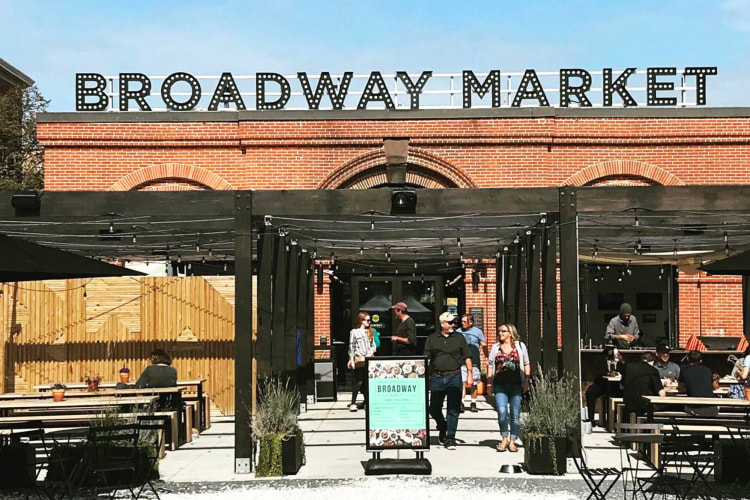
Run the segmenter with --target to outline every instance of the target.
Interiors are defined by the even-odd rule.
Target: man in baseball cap
[[[670,379],[671,383],[677,381],[680,375],[680,366],[670,360],[670,354],[671,348],[665,344],[660,344],[656,350],[657,360],[654,366],[659,372],[661,380]]]
[[[439,317],[441,328],[439,332],[432,333],[426,341],[424,353],[428,358],[431,371],[430,380],[430,394],[429,413],[435,421],[439,432],[438,441],[449,449],[455,449],[456,445],[455,439],[460,411],[462,383],[461,367],[465,366],[467,370],[467,381],[468,385],[473,385],[473,369],[470,352],[465,338],[462,334],[455,332],[454,323],[457,315],[449,312],[443,312]],[[443,415],[442,406],[447,397],[447,414]]]
[[[394,356],[411,356],[416,355],[416,326],[414,320],[407,314],[408,308],[406,303],[400,301],[393,305],[391,308],[398,319],[401,321],[391,338],[393,345],[392,352]]]

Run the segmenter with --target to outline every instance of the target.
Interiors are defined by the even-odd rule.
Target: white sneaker
[[[358,409],[356,404],[351,404],[349,407],[349,411],[352,412],[356,412]]]

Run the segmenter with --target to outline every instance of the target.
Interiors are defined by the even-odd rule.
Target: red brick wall
[[[38,136],[45,149],[45,185],[47,190],[82,190],[186,188],[240,189],[317,188],[336,172],[362,158],[376,158],[384,137],[410,137],[412,152],[422,154],[422,165],[452,171],[463,186],[491,187],[580,185],[619,179],[634,183],[689,184],[750,184],[750,118],[569,118],[553,117],[374,120],[339,120],[131,123],[39,123]],[[741,285],[736,278],[701,278],[700,303],[697,278],[683,276],[679,288],[681,342],[698,330],[698,314],[703,332],[724,330],[725,334],[741,335]],[[494,333],[494,269],[475,294],[467,285],[467,306],[485,306],[486,331]],[[330,301],[326,276],[325,294],[315,296],[316,336],[328,333]]]
[[[741,336],[743,331],[742,280],[741,276],[708,276],[704,273],[696,274],[688,274],[680,273],[678,278],[679,300],[679,317],[680,345],[684,345],[691,335],[734,336]]]

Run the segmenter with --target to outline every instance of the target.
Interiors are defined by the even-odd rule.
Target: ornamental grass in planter
[[[303,434],[298,425],[298,417],[300,397],[298,391],[288,381],[277,378],[263,380],[258,389],[258,408],[253,418],[251,427],[254,439],[259,443],[259,454],[255,477],[278,476],[296,474],[305,461]]]
[[[521,421],[521,436],[524,446],[524,465],[529,474],[551,474],[560,475],[566,472],[566,462],[568,429],[579,425],[580,419],[579,397],[574,378],[566,376],[558,376],[555,370],[546,374],[540,369],[531,387],[528,413]]]

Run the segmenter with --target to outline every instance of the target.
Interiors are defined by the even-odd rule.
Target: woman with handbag
[[[507,449],[511,452],[517,452],[516,441],[520,431],[520,412],[522,393],[528,391],[531,369],[527,347],[519,339],[518,331],[514,325],[506,323],[498,326],[498,339],[491,349],[488,361],[488,377],[493,378],[488,383],[487,387],[495,397],[502,440],[496,447],[497,451],[502,452]]]
[[[356,412],[358,408],[356,404],[357,396],[361,389],[364,399],[363,408],[367,401],[367,386],[365,362],[365,358],[373,356],[376,350],[375,339],[375,333],[371,326],[371,314],[364,312],[360,312],[358,316],[358,326],[354,328],[350,331],[349,353],[349,360],[347,365],[350,370],[354,370],[354,376],[352,386],[352,394],[351,403],[349,407],[349,411]]]

